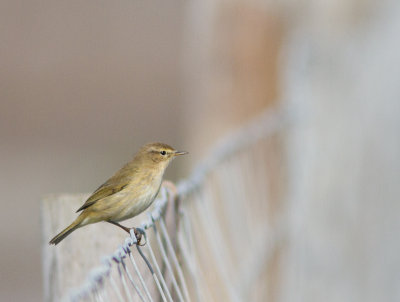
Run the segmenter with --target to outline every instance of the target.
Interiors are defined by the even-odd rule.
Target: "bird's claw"
[[[145,235],[145,231],[141,228],[132,228],[134,233],[137,240],[137,244],[140,246],[144,246],[146,243],[146,241],[142,244],[141,245],[142,237],[146,237],[143,235]]]

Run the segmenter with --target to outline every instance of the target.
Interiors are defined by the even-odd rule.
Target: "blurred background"
[[[288,106],[297,117],[286,137],[286,147],[281,149],[286,165],[285,193],[281,200],[287,210],[289,237],[282,254],[271,301],[400,301],[400,246],[397,235],[400,230],[400,135],[400,39],[400,2],[395,0],[375,1],[346,0],[261,1],[252,0],[158,1],[22,1],[0,0],[0,188],[2,192],[0,218],[0,301],[39,301],[43,299],[41,269],[40,202],[48,193],[70,193],[91,192],[129,159],[142,144],[152,141],[162,141],[190,152],[190,156],[171,165],[165,177],[174,180],[184,178],[218,138],[250,119],[263,109],[281,104]]]

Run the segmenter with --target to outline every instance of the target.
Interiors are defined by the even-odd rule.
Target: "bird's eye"
[[[166,155],[166,150],[165,152],[164,150],[159,153],[164,156]]]

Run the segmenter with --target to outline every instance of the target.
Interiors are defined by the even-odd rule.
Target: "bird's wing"
[[[76,212],[82,211],[95,203],[99,200],[112,195],[121,191],[128,185],[130,181],[130,177],[121,177],[121,175],[117,175],[120,177],[115,176],[111,178],[99,187],[86,201]]]

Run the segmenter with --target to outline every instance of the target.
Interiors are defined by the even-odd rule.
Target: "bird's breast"
[[[136,216],[147,209],[151,205],[155,198],[159,190],[161,182],[158,182],[147,185],[136,186],[136,187],[131,189],[131,192],[127,192],[124,198],[124,206],[119,215],[118,220],[124,220]]]

